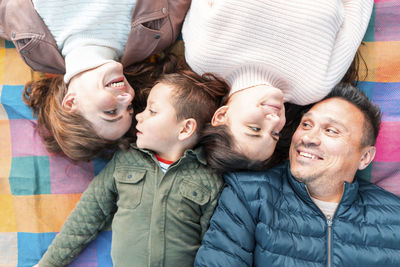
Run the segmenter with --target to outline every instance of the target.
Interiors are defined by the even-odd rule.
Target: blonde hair
[[[42,138],[48,152],[63,153],[73,160],[80,161],[88,161],[98,156],[105,156],[115,149],[118,144],[123,148],[127,148],[129,144],[129,137],[123,137],[119,140],[113,141],[104,139],[97,135],[90,122],[81,115],[77,113],[71,113],[62,108],[62,101],[67,92],[67,87],[61,74],[53,77],[43,79],[36,81],[31,81],[26,84],[24,89],[23,96],[24,102],[32,109],[34,114],[37,114],[37,129],[39,134]]]

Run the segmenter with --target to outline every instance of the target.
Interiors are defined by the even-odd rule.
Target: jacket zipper
[[[331,237],[332,221],[332,217],[328,215],[327,217],[328,233],[328,267],[331,267]]]

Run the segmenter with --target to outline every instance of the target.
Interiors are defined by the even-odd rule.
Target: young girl
[[[209,120],[228,91],[225,83],[211,75],[205,75],[201,77],[190,71],[164,75],[152,89],[148,97],[146,109],[137,115],[137,144],[131,146],[130,151],[119,151],[105,168],[91,183],[82,196],[80,201],[39,263],[39,266],[65,266],[105,227],[107,221],[112,218],[112,245],[111,254],[114,266],[193,266],[195,254],[200,245],[202,237],[208,227],[210,218],[217,203],[217,199],[223,186],[223,180],[219,175],[207,167],[201,148],[195,148],[200,131]]]
[[[26,85],[24,95],[25,102],[38,116],[38,128],[48,150],[52,152],[62,152],[73,160],[90,160],[118,142],[131,126],[133,110],[131,104],[134,92],[124,76],[123,69],[150,56],[163,50],[174,42],[179,33],[184,16],[190,4],[190,0],[175,0],[171,1],[123,0],[117,2],[109,0],[92,1],[84,0],[2,0],[0,4],[0,37],[11,40],[24,60],[32,69],[43,72],[59,74],[43,80],[30,82]]]
[[[350,65],[365,33],[372,11],[374,0],[347,0],[337,1],[317,0],[313,1],[303,0],[280,1],[272,0],[193,0],[183,25],[182,34],[185,45],[185,58],[193,70],[200,74],[206,71],[218,74],[230,84],[230,98],[223,106],[217,110],[206,133],[203,144],[207,152],[210,165],[223,170],[262,168],[273,153],[285,120],[284,102],[305,105],[321,100],[343,77]]]

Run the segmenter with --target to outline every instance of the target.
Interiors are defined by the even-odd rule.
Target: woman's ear
[[[360,160],[358,169],[361,170],[365,169],[372,161],[374,159],[376,152],[376,147],[374,146],[369,146],[363,149],[364,151],[362,155]]]
[[[188,139],[196,133],[197,127],[197,123],[195,119],[191,118],[183,120],[183,126],[180,131],[178,136],[178,140],[183,141]]]
[[[62,108],[69,112],[75,112],[77,109],[76,97],[75,93],[71,93],[71,92],[66,94],[62,102]]]
[[[216,126],[225,125],[227,121],[227,118],[226,114],[228,109],[228,106],[224,105],[226,106],[222,106],[216,110],[212,118],[211,123],[212,126]]]

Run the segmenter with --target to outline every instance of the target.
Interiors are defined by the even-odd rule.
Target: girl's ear
[[[227,121],[227,118],[226,114],[228,109],[228,106],[224,105],[226,106],[222,106],[216,110],[212,118],[211,123],[212,126],[216,126],[225,125]]]
[[[374,159],[376,152],[376,147],[374,146],[369,146],[363,149],[364,151],[362,155],[360,160],[358,169],[361,170],[365,169],[372,161]]]
[[[187,119],[186,118],[183,122],[183,126],[180,131],[178,136],[178,140],[183,141],[188,139],[196,133],[197,127],[197,123],[195,119],[191,118]]]
[[[71,93],[71,92],[66,94],[62,102],[62,108],[69,112],[75,112],[77,110],[76,95],[75,93]]]

